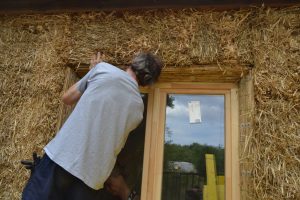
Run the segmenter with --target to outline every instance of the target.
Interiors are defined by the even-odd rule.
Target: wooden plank
[[[149,159],[149,170],[147,179],[148,181],[148,185],[147,189],[146,198],[144,199],[150,200],[154,200],[155,195],[155,183],[157,182],[155,174],[159,173],[157,170],[157,162],[156,164],[157,158],[157,145],[158,137],[159,131],[158,133],[159,119],[159,112],[161,108],[160,103],[160,98],[159,94],[160,92],[159,88],[155,88],[154,91],[154,97],[153,110],[149,110],[148,112],[152,112],[151,129],[150,152]]]
[[[225,192],[225,186],[223,185],[217,185],[218,200],[224,200],[225,198],[225,194],[224,196]]]
[[[151,151],[152,131],[153,108],[154,106],[154,95],[153,90],[149,90],[148,92],[147,90],[148,96],[147,114],[146,121],[145,140],[145,144],[143,162],[143,168],[142,181],[141,194],[141,198],[142,200],[147,198],[147,193],[148,193],[147,189],[149,188],[149,181],[150,177],[151,177],[149,173],[150,171],[149,166],[151,166],[150,163],[154,161],[150,160]]]
[[[217,174],[216,171],[215,158],[213,154],[205,154],[206,167],[207,183],[207,191],[208,199],[206,200],[218,200],[217,195],[217,187],[216,182],[217,184],[216,178]]]
[[[239,143],[240,145],[239,149],[240,165],[240,173],[241,181],[240,179],[241,188],[240,186],[241,195],[241,199],[246,200],[250,199],[248,194],[251,184],[251,176],[250,178],[251,173],[250,162],[248,156],[252,154],[249,150],[249,141],[252,136],[253,131],[254,111],[255,107],[254,100],[254,89],[252,73],[248,73],[250,74],[241,79],[239,86],[240,90],[239,95],[239,111],[240,133]]]
[[[205,154],[206,170],[207,181],[207,185],[204,185],[203,190],[203,200],[224,200],[225,196],[224,176],[217,176],[217,174],[215,158],[214,154]]]
[[[203,200],[208,200],[209,198],[207,190],[208,191],[207,189],[207,185],[204,185],[203,188]]]
[[[160,90],[159,99],[160,105],[159,114],[158,121],[159,119],[158,128],[158,133],[156,143],[157,143],[156,152],[156,167],[155,180],[154,184],[155,189],[154,191],[155,195],[153,196],[156,200],[161,198],[162,188],[163,168],[163,159],[164,151],[165,131],[166,111],[167,92]]]
[[[229,199],[232,200],[232,154],[232,148],[231,150],[232,144],[232,138],[231,115],[231,93],[229,92],[228,91],[225,95],[225,192],[225,199]]]
[[[26,11],[37,12],[42,12],[46,13],[56,11],[56,12],[63,11],[83,11],[112,10],[136,9],[163,8],[186,8],[215,9],[238,9],[243,7],[256,6],[261,6],[263,2],[265,6],[275,6],[275,7],[292,5],[299,4],[299,1],[295,0],[283,1],[285,0],[266,0],[262,2],[261,0],[220,0],[216,1],[202,0],[158,0],[153,1],[147,0],[142,0],[138,1],[134,0],[105,0],[101,1],[97,0],[89,0],[85,1],[79,0],[63,0],[65,1],[57,0],[21,0],[23,1],[15,0],[2,0],[0,3],[0,11],[3,12],[18,12],[18,13]]]
[[[240,198],[240,181],[239,160],[239,104],[238,91],[240,91],[236,88],[232,88],[231,91],[231,120],[231,142],[232,140],[231,148],[231,152],[232,156],[231,161],[232,165],[231,167],[232,173],[231,171],[232,177],[232,200],[239,200]]]
[[[212,83],[216,82],[225,83],[237,83],[244,75],[248,74],[249,70],[250,70],[248,66],[235,64],[236,63],[229,63],[227,64],[217,65],[213,64],[207,65],[195,65],[187,67],[176,67],[168,66],[163,69],[159,78],[159,82],[205,82]],[[88,65],[82,64],[76,68],[76,72],[80,78],[83,76],[89,71]],[[121,70],[127,67],[125,66],[120,66]]]
[[[225,185],[225,176],[217,176],[217,185]]]
[[[182,89],[197,89],[213,91],[220,90],[228,90],[235,86],[235,84],[231,83],[199,83],[185,82],[181,82],[163,83],[159,82],[154,85],[154,86],[163,89],[175,89],[179,91],[182,91]]]
[[[207,185],[204,185],[203,188],[203,200],[224,200],[225,196],[225,185],[224,187],[225,181],[224,176],[217,176],[217,174],[215,158],[214,154],[205,154],[206,169],[207,179]]]
[[[162,89],[160,90],[165,91],[169,93],[170,94],[192,94],[213,95],[225,95],[223,94],[227,92],[226,90],[206,90],[200,89],[202,90],[198,89]]]

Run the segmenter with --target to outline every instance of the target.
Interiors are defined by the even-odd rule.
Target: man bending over
[[[159,58],[149,53],[142,53],[135,57],[131,65],[124,71],[108,63],[102,62],[99,52],[97,57],[92,61],[98,63],[81,80],[74,85],[64,94],[62,99],[65,104],[71,105],[77,103],[73,111],[53,140],[52,140],[44,147],[45,153],[42,159],[36,167],[23,191],[22,200],[88,200],[97,198],[98,190],[103,188],[104,183],[110,175],[115,164],[117,155],[125,144],[128,134],[139,125],[143,117],[144,104],[139,91],[139,86],[146,86],[155,82],[161,73],[162,63]]]

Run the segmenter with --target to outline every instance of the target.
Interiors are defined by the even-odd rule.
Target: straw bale
[[[62,69],[64,57],[61,52],[65,45],[65,36],[60,32],[64,31],[62,22],[58,20],[64,16],[55,17],[55,16],[46,19],[42,16],[19,16],[15,17],[1,17],[0,48],[0,103],[0,144],[1,148],[0,165],[0,199],[20,199],[20,193],[29,174],[20,166],[20,159],[30,158],[33,151],[41,152],[42,147],[55,133],[60,93],[62,88],[64,71]],[[66,24],[66,19],[62,21]]]
[[[254,120],[253,131],[247,132],[246,139],[240,142],[243,147],[243,155],[241,169],[247,171],[248,188],[243,188],[243,199],[265,199],[269,200],[286,199],[300,199],[300,85],[300,7],[292,7],[281,9],[253,8],[244,10],[219,12],[215,11],[179,10],[153,10],[142,12],[129,11],[120,13],[93,12],[47,15],[0,16],[0,103],[0,155],[0,199],[18,199],[27,178],[19,163],[21,159],[28,158],[33,150],[41,151],[42,147],[55,135],[60,104],[59,97],[63,89],[65,65],[76,66],[80,63],[88,64],[91,55],[100,49],[106,56],[106,60],[114,64],[127,65],[134,54],[140,51],[148,50],[160,55],[168,66],[183,67],[204,64],[219,64],[231,62],[247,64],[253,67],[255,109],[253,113]]]
[[[219,37],[210,25],[213,20],[214,13],[211,12],[205,13],[194,12],[190,10],[184,11],[164,11],[158,12],[150,11],[143,14],[141,13],[137,14],[128,12],[122,13],[121,17],[112,13],[108,15],[91,13],[79,15],[74,18],[75,22],[72,31],[74,38],[73,42],[74,48],[70,56],[70,60],[76,63],[80,61],[86,62],[95,49],[99,49],[105,53],[107,60],[116,64],[127,64],[131,61],[133,54],[142,51],[152,51],[160,55],[166,64],[171,65],[184,65],[196,63],[205,63],[216,62],[218,54],[220,50]]]
[[[299,199],[300,187],[300,161],[299,157],[300,153],[300,123],[300,105],[299,103],[300,95],[299,91],[300,87],[300,53],[299,42],[300,16],[299,7],[294,9],[272,10],[258,10],[255,15],[256,17],[250,19],[249,23],[252,27],[247,35],[251,35],[252,51],[255,68],[254,72],[255,76],[254,82],[256,107],[254,132],[251,139],[249,161],[252,165],[253,187],[254,192],[251,198],[270,199]]]

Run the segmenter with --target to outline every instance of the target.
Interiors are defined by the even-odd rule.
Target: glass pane
[[[203,195],[216,196],[217,199],[224,199],[224,146],[224,95],[197,95],[167,94],[166,118],[165,131],[163,174],[162,200],[198,200],[203,199]],[[218,192],[211,193],[211,187],[216,187]]]

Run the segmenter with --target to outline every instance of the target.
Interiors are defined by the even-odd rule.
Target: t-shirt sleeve
[[[96,66],[90,70],[87,74],[76,83],[77,89],[82,93],[86,90],[88,81],[92,76],[94,74]]]

